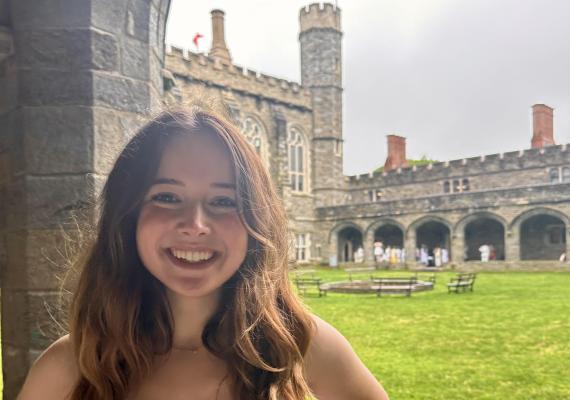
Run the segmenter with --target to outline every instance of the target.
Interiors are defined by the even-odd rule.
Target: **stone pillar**
[[[170,0],[64,0],[52,1],[19,0],[10,2],[10,16],[0,18],[13,39],[13,55],[0,60],[0,227],[1,242],[0,259],[2,271],[2,341],[4,381],[4,399],[11,400],[15,398],[32,362],[49,343],[65,332],[64,317],[57,312],[59,292],[66,257],[59,254],[64,248],[62,233],[74,227],[69,213],[80,212],[87,223],[92,221],[90,210],[116,155],[133,130],[137,128],[148,113],[161,107],[165,25]]]
[[[520,261],[520,224],[510,229],[505,229],[505,261],[508,262],[516,261]]]
[[[404,246],[406,253],[406,262],[412,264],[410,265],[415,265],[416,261],[415,257],[416,243],[416,233],[415,229],[409,229],[405,235],[404,233]]]
[[[330,264],[330,260],[331,256],[335,256],[337,259],[337,267],[339,266],[340,262],[339,252],[338,245],[338,232],[336,231],[330,235],[330,241],[328,244],[328,255],[329,259],[325,261]]]
[[[451,251],[450,258],[451,262],[457,264],[461,264],[465,262],[465,244],[464,231],[463,229],[460,231],[450,235],[450,241],[451,239],[450,248],[450,253]]]
[[[371,229],[370,228],[363,239],[363,243],[365,254],[365,263],[370,266],[371,266],[375,265],[374,250],[374,230]]]

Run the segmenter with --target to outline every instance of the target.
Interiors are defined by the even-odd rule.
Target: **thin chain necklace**
[[[194,348],[189,348],[174,346],[172,346],[172,349],[188,352],[193,355],[197,354],[204,346],[202,345]],[[216,391],[215,400],[218,400],[219,394],[219,393],[224,382],[228,377],[229,375],[229,371],[221,380],[218,385]]]

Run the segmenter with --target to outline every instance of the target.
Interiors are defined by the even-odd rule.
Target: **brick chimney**
[[[388,149],[388,155],[384,167],[384,171],[388,171],[407,166],[408,164],[406,157],[406,138],[401,136],[393,135],[387,135]]]
[[[553,134],[553,108],[543,104],[536,104],[532,106],[533,112],[533,136],[531,140],[531,144],[532,148],[543,148],[544,146],[555,145]]]
[[[212,46],[209,54],[212,58],[217,59],[227,64],[231,63],[231,57],[229,51],[225,42],[224,25],[224,11],[217,9],[211,10],[212,24]]]

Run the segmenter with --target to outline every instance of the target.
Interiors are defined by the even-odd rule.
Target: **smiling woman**
[[[78,266],[81,273],[72,308],[70,334],[57,341],[40,358],[32,368],[19,399],[119,399],[142,400],[161,398],[303,400],[312,395],[319,398],[367,400],[387,398],[379,384],[358,358],[346,340],[334,328],[307,311],[294,294],[288,278],[287,222],[283,208],[261,159],[243,135],[220,115],[195,107],[161,114],[137,133],[119,156],[104,187],[97,235]]]

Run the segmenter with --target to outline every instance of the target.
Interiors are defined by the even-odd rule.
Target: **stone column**
[[[520,236],[519,234],[520,230],[518,226],[505,230],[505,261],[507,262],[520,261]]]
[[[406,253],[406,263],[410,265],[414,266],[416,262],[415,256],[416,244],[416,233],[415,229],[409,229],[405,235],[404,233],[404,246]]]
[[[465,262],[465,244],[464,231],[463,230],[454,234],[450,235],[451,242],[450,251],[451,251],[450,258],[451,262],[457,264],[461,264]]]
[[[369,230],[363,239],[363,243],[365,254],[365,261],[368,266],[374,266],[375,264],[374,253],[374,230],[370,229]]]
[[[4,381],[4,399],[14,400],[32,362],[48,344],[66,331],[64,316],[58,313],[59,288],[65,267],[63,232],[74,229],[71,213],[80,213],[86,222],[92,222],[91,206],[95,201],[113,160],[123,143],[149,112],[161,106],[165,22],[170,0],[64,0],[52,1],[19,0],[10,2],[10,15],[0,19],[13,38],[13,54],[0,62],[0,217],[2,284],[2,341]]]

